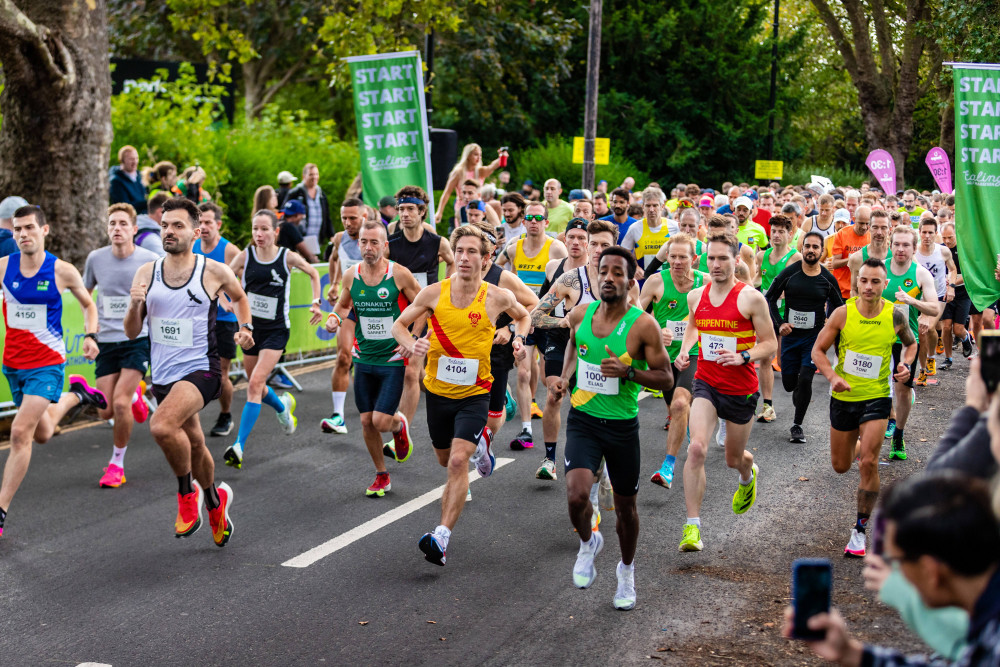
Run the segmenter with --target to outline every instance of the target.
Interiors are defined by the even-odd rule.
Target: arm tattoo
[[[905,346],[916,342],[912,331],[909,326],[908,312],[896,306],[893,311],[893,324],[896,329],[901,342]]]
[[[531,313],[532,325],[538,328],[556,328],[561,326],[562,318],[552,317],[550,314],[562,299],[556,294],[554,290],[549,290]]]

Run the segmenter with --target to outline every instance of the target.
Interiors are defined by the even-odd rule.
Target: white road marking
[[[112,667],[112,665],[104,663],[87,662],[85,663],[81,663],[76,667]]]
[[[346,532],[283,563],[283,566],[290,567],[305,568],[392,523],[440,499],[446,486],[442,485]],[[494,473],[497,469],[514,461],[514,458],[496,458]],[[469,474],[470,483],[481,478],[474,469]]]

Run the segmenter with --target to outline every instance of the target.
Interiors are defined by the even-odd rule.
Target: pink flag
[[[941,148],[936,146],[929,150],[924,161],[930,170],[939,189],[942,193],[949,194],[954,192],[952,184],[952,172],[949,158],[946,152]]]
[[[893,158],[890,153],[882,149],[878,149],[871,152],[866,160],[866,164],[878,181],[881,188],[886,194],[896,194],[896,170]]]

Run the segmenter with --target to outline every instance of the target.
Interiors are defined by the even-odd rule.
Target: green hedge
[[[582,176],[582,164],[573,164],[572,159],[573,139],[565,137],[551,136],[536,147],[518,151],[513,155],[511,174],[511,189],[518,190],[525,179],[532,179],[540,192],[546,179],[557,178],[563,186],[563,200],[568,196],[570,190],[580,187]],[[610,165],[596,165],[596,181],[607,180],[609,185],[609,191],[621,184],[628,175],[635,179],[637,188],[643,188],[652,179],[633,163],[615,150],[614,142],[612,141]]]

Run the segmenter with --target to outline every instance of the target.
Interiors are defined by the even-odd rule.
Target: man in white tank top
[[[938,300],[943,303],[953,300],[956,292],[952,286],[957,280],[957,270],[951,251],[948,247],[937,242],[938,236],[938,225],[935,217],[926,217],[921,222],[919,230],[920,236],[920,243],[914,257],[918,264],[927,269],[933,278]],[[921,371],[914,382],[915,386],[937,385],[937,380],[929,380],[928,376],[936,375],[936,362],[935,355],[940,337],[938,330],[940,313],[926,333],[920,335],[919,356]]]
[[[802,235],[800,235],[797,247],[798,251],[802,253],[802,239],[805,233],[813,231],[823,235],[824,239],[833,235],[836,231],[834,223],[834,212],[835,214],[834,198],[828,194],[824,194],[819,197],[818,202],[818,215],[806,217],[802,224]]]
[[[226,483],[214,485],[214,463],[206,444],[197,413],[220,394],[221,382],[215,323],[219,296],[224,292],[230,299],[239,324],[234,340],[245,350],[253,346],[250,306],[245,293],[232,270],[224,264],[193,253],[192,246],[198,234],[199,210],[190,200],[178,197],[164,203],[161,235],[166,256],[139,268],[132,283],[130,303],[123,323],[126,336],[133,341],[140,333],[147,318],[151,347],[152,393],[160,404],[150,421],[150,431],[178,479],[178,513],[175,523],[175,536],[188,537],[202,526],[202,505],[207,505],[214,540],[218,547],[225,547],[235,528],[229,516],[234,492]]]

